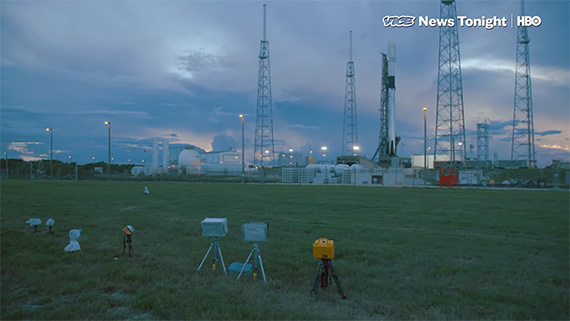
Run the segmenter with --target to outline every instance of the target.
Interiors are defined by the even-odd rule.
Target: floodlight
[[[228,231],[227,222],[227,218],[206,218],[201,221],[202,236],[213,237],[221,237],[225,236]]]
[[[249,222],[242,225],[242,229],[243,237],[244,241],[249,242],[266,242],[269,236],[268,231],[268,222]]]

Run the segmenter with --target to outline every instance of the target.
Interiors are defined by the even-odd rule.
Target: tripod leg
[[[259,257],[260,267],[262,274],[264,282],[266,282],[266,277],[264,271],[264,269],[262,261],[261,254],[258,253],[257,255],[258,259]]]
[[[121,256],[124,256],[125,251],[126,247],[126,241],[124,236],[123,243],[123,248]]]
[[[248,256],[238,276],[236,280],[237,282],[241,276],[246,267],[247,264],[252,255],[252,254],[254,251],[253,249]]]
[[[198,270],[200,270],[205,261],[211,250],[213,246],[213,244],[211,244],[204,257],[198,268]]]
[[[225,274],[227,275],[227,271],[226,270],[225,265],[222,254],[221,249],[218,244],[217,246],[217,250],[218,250],[222,265],[223,269]]]
[[[329,283],[330,274],[329,273],[330,260],[323,260],[322,262],[324,267],[324,271],[321,276],[321,289],[322,287],[325,291]]]
[[[312,291],[316,294],[317,294],[320,279],[322,275],[324,267],[323,262],[319,263],[318,270],[316,274],[314,282]]]
[[[344,292],[341,285],[340,281],[336,273],[332,264],[331,262],[330,267],[331,273],[334,280],[336,284],[340,295],[341,295],[342,299],[346,299],[347,297]]]

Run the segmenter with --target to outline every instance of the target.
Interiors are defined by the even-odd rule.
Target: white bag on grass
[[[70,241],[70,243],[65,247],[65,251],[68,252],[80,251],[81,250],[80,245],[77,241]]]
[[[72,252],[81,250],[80,245],[77,240],[80,236],[82,232],[82,229],[71,229],[69,233],[70,243],[64,248],[66,252]]]

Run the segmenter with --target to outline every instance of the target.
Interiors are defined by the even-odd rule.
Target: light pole
[[[9,175],[8,161],[7,152],[4,152],[5,159],[6,163],[6,179],[8,179]]]
[[[108,175],[108,180],[111,180],[111,123],[108,121],[104,121],[106,122],[104,123],[108,125],[108,163],[107,167]]]
[[[53,167],[52,163],[53,159],[53,129],[51,128],[45,128],[47,129],[45,130],[50,132],[50,175],[53,176]]]
[[[424,150],[423,148],[424,154],[424,185],[426,184],[427,172],[427,127],[426,117],[427,109],[426,107],[423,108],[424,118]]]
[[[241,159],[242,165],[242,183],[244,178],[245,173],[245,169],[244,156],[245,153],[244,148],[244,118],[245,118],[244,114],[240,114],[239,116],[241,119],[242,140],[242,161]]]

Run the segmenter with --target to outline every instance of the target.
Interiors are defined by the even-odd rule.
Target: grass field
[[[569,319],[569,192],[541,191],[397,188],[174,183],[3,181],[1,187],[1,319],[377,319]],[[269,221],[270,241],[260,245],[268,283],[247,276],[235,282],[236,274],[225,276],[220,268],[212,271],[208,264],[196,271],[209,245],[209,239],[201,236],[200,221],[208,217],[228,217],[229,233],[219,240],[226,264],[245,261],[252,246],[241,239],[241,224],[250,221]],[[320,236],[335,240],[335,267],[349,299],[341,300],[334,285],[314,296],[310,291],[319,261],[312,257],[312,242]],[[123,225],[132,224],[136,230],[133,235],[136,257],[113,260],[122,251]],[[30,217],[54,218],[56,235],[48,237],[45,225],[37,235],[25,223]],[[63,252],[71,228],[82,228],[81,251],[74,253]],[[142,195],[144,185],[149,185],[151,196]]]

